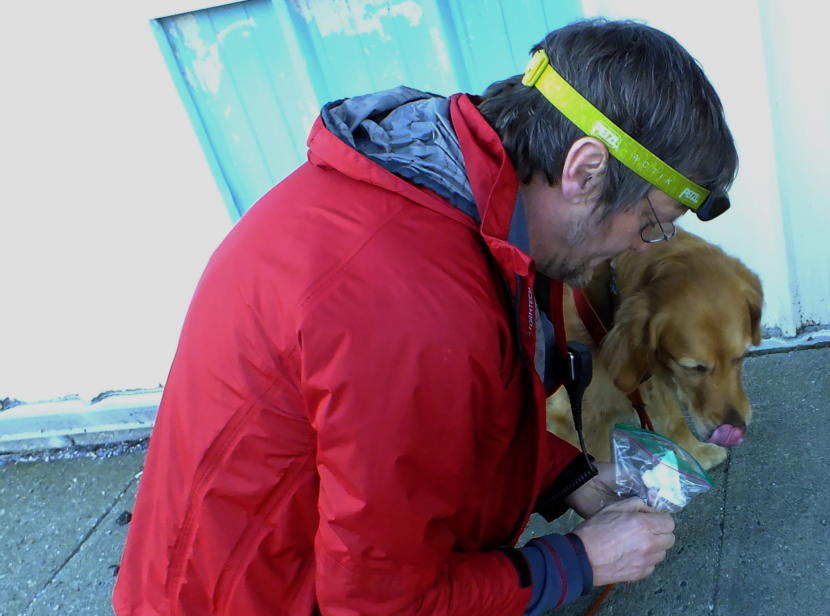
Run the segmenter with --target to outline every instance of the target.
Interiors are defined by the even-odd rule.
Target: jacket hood
[[[403,86],[392,89],[328,103],[321,109],[321,117],[326,128],[339,139],[383,168],[401,178],[435,192],[478,222],[479,217],[458,139],[452,127],[448,99]]]

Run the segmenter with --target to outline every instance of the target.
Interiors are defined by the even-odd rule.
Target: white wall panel
[[[699,60],[721,96],[740,156],[739,175],[731,192],[733,209],[721,218],[704,224],[688,216],[683,226],[709,239],[744,261],[761,277],[766,297],[763,324],[769,334],[787,337],[830,324],[830,244],[825,237],[830,228],[830,174],[825,170],[826,146],[830,141],[830,99],[826,63],[828,56],[826,28],[830,14],[829,5],[800,0],[703,0],[693,3],[659,0],[583,0],[585,14],[642,20],[673,35]]]
[[[826,65],[830,54],[827,26],[830,21],[830,4],[802,1],[762,0],[760,4],[762,33],[765,44],[765,65],[768,71],[770,88],[769,97],[773,113],[774,151],[779,180],[782,227],[779,231],[785,237],[787,266],[792,275],[792,297],[800,328],[830,323],[830,173],[827,167],[827,148],[830,143],[830,68]]]

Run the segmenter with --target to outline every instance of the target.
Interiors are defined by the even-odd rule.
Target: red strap
[[[572,288],[575,306],[579,316],[594,341],[596,346],[600,347],[609,328],[609,326],[603,322],[581,290],[577,288]]]
[[[555,334],[555,341],[560,357],[567,358],[567,342],[564,318],[564,295],[563,284],[560,280],[550,279],[549,311]]]
[[[594,341],[596,346],[600,347],[609,328],[601,319],[582,291],[577,288],[573,288],[574,303],[580,318]],[[646,410],[646,406],[638,388],[627,396],[638,416],[642,428],[654,432],[653,424]]]
[[[642,429],[654,432],[654,427],[649,415],[647,414],[646,406],[638,388],[637,388],[627,396],[639,418]]]
[[[598,610],[601,605],[605,600],[610,593],[614,586],[614,583],[606,586],[585,614],[585,616],[595,616]]]

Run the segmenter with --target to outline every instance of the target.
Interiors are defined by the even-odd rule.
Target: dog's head
[[[718,248],[689,233],[678,233],[677,237],[642,253],[625,255],[615,264],[620,303],[614,313],[614,325],[603,342],[601,355],[617,387],[626,393],[633,390],[649,375],[671,380],[691,431],[698,439],[724,446],[740,445],[753,410],[743,390],[741,374],[744,355],[751,344],[759,344],[762,291],[758,277],[737,260],[728,256]]]

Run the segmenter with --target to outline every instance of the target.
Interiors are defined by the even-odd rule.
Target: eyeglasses
[[[643,242],[651,244],[666,241],[672,238],[676,232],[676,228],[673,222],[661,222],[658,217],[656,212],[648,196],[645,196],[654,219],[640,229],[640,235]]]

